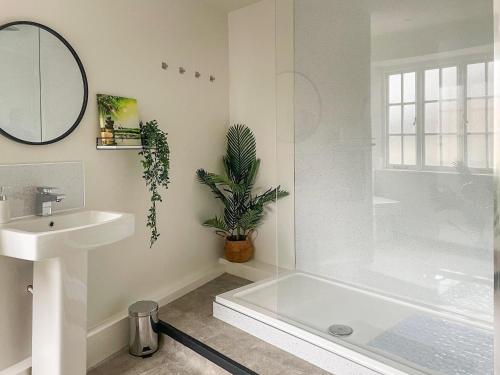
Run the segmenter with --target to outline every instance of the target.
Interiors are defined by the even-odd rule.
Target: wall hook
[[[179,67],[179,72],[180,74],[184,74],[186,71],[183,67]]]
[[[195,75],[196,78],[200,78],[201,76],[201,74],[197,71],[196,70]]]
[[[163,70],[166,70],[168,68],[168,64],[166,62],[162,62],[161,66]]]
[[[210,82],[214,82],[215,80],[215,76],[211,75],[210,76],[209,80],[210,78]]]

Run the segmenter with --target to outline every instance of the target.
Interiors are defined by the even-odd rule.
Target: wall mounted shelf
[[[104,138],[96,138],[96,149],[99,150],[140,150],[143,148],[141,139],[126,139]]]

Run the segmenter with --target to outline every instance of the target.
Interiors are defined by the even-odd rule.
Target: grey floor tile
[[[249,281],[229,274],[225,274],[163,307],[160,311],[160,318],[217,350],[227,356],[262,375],[322,375],[328,373],[294,356],[217,319],[212,316],[212,304],[216,295],[247,285]],[[226,374],[228,373],[196,353],[169,338],[165,338],[161,349],[151,358],[143,359],[130,356],[126,351],[121,352],[91,371],[88,375],[169,375],[173,374],[184,375],[213,375]]]

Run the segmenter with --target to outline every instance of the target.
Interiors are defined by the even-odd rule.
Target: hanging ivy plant
[[[142,175],[151,194],[151,206],[148,212],[147,219],[147,226],[151,229],[150,246],[151,248],[160,235],[157,226],[157,217],[156,204],[163,201],[159,190],[163,188],[168,190],[170,163],[169,165],[170,152],[167,137],[167,133],[158,128],[157,120],[146,122],[146,124],[140,123],[141,136],[142,140],[142,149],[138,154],[142,156],[141,163],[144,169]]]

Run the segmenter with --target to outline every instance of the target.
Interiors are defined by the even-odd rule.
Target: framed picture
[[[103,145],[140,145],[140,133],[138,109],[137,99],[103,94],[97,94],[97,100],[99,119],[100,132]]]

